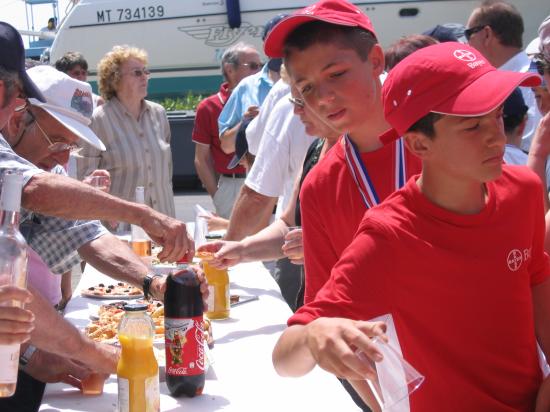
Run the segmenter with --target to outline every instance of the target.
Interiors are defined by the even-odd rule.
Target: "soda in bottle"
[[[178,271],[168,276],[166,283],[166,289],[164,297],[165,311],[165,340],[166,362],[166,383],[170,393],[174,396],[184,395],[190,397],[202,394],[205,382],[205,377],[203,323],[203,308],[202,295],[200,291],[200,284],[196,273],[187,265],[178,265]]]
[[[25,288],[27,276],[27,244],[19,230],[20,207],[23,182],[23,175],[8,171],[3,175],[2,190],[0,197],[0,285],[13,285]],[[0,398],[12,396],[15,392],[18,373],[18,364],[20,349],[20,344],[10,344],[8,345],[0,345]],[[5,306],[22,306],[20,302],[12,301]]]
[[[117,366],[118,386],[118,412],[160,412],[160,400],[158,366],[153,350],[154,324],[152,320],[146,313],[147,304],[128,304],[124,306],[125,314],[119,326],[118,337],[122,348],[120,360]]]

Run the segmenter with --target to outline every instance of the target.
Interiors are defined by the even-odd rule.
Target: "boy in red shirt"
[[[381,100],[381,83],[379,77],[384,69],[384,56],[369,18],[355,6],[343,0],[324,0],[300,10],[279,22],[271,31],[264,44],[266,54],[271,57],[284,57],[286,69],[308,105],[329,125],[343,136],[318,166],[311,171],[305,180],[300,193],[303,235],[305,275],[305,303],[312,301],[317,292],[329,278],[331,270],[343,251],[351,242],[363,215],[368,208],[380,202],[404,184],[408,178],[420,171],[420,161],[406,150],[401,138],[383,147],[377,136],[389,128],[384,118]]]
[[[544,217],[541,182],[527,167],[502,165],[505,142],[502,119],[502,103],[517,86],[532,86],[541,82],[534,74],[498,71],[475,49],[460,43],[442,43],[418,50],[398,64],[390,73],[383,87],[384,113],[393,128],[382,136],[386,141],[404,135],[408,148],[423,161],[423,171],[381,204],[366,213],[356,236],[332,271],[331,276],[314,301],[301,308],[290,320],[274,351],[274,365],[281,375],[303,376],[317,363],[328,371],[355,381],[354,387],[366,394],[364,376],[372,376],[373,370],[353,354],[357,348],[376,360],[378,354],[368,337],[381,334],[384,325],[362,321],[390,313],[393,317],[399,345],[404,357],[426,378],[424,384],[409,399],[411,411],[431,412],[450,411],[487,412],[533,411],[542,379],[537,352],[537,340],[546,356],[550,355],[550,266],[544,250]],[[536,411],[548,411],[550,406],[540,401]],[[522,211],[522,219],[517,218],[518,209]]]

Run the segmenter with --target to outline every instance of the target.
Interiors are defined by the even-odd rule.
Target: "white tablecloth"
[[[281,332],[285,329],[287,320],[291,312],[281,296],[278,286],[260,262],[239,265],[230,271],[231,294],[257,295],[260,299],[231,308],[231,319],[212,322],[215,342],[212,352],[214,363],[208,371],[203,395],[195,398],[172,398],[169,394],[165,383],[161,381],[161,411],[181,411],[205,412],[222,410],[239,412],[254,411],[298,412],[321,411],[355,411],[359,410],[334,376],[317,368],[303,378],[281,378],[276,374],[271,361],[272,350]],[[47,388],[40,411],[115,411],[117,402],[117,389],[116,376],[112,375],[105,385],[103,396],[83,397],[78,390],[63,384],[49,384]],[[76,296],[67,305],[66,318],[79,327],[84,328],[89,322],[88,303],[101,304],[102,301]],[[110,282],[88,264],[76,293],[87,287],[105,281]]]

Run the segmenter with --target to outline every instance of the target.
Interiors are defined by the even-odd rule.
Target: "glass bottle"
[[[118,388],[118,412],[160,412],[159,371],[158,365],[153,350],[154,324],[151,318],[146,314],[147,304],[128,304],[124,306],[125,314],[119,326],[118,337],[122,348],[120,360],[117,366]]]
[[[23,175],[8,171],[3,176],[2,191],[0,195],[0,285],[13,285],[24,288],[26,287],[27,267],[27,244],[19,230],[21,195]],[[18,364],[20,349],[19,343],[12,345],[0,345],[0,393],[0,397],[8,397],[14,394],[17,382]],[[23,306],[20,302],[13,301],[3,306]]]
[[[133,250],[138,256],[143,257],[147,257],[151,256],[151,240],[144,230],[140,226],[131,224],[131,245]],[[145,204],[144,187],[142,186],[137,186],[135,192],[135,197],[136,203]]]
[[[203,322],[203,308],[202,295],[200,291],[200,284],[195,273],[186,265],[180,265],[177,272],[168,276],[166,283],[166,289],[164,297],[165,307],[165,342],[166,364],[166,383],[170,393],[174,396],[184,395],[189,397],[193,397],[202,394],[205,382],[205,368]]]

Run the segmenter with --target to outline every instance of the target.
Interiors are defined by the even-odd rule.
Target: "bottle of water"
[[[13,285],[24,288],[26,287],[27,267],[27,244],[19,230],[20,209],[23,178],[21,174],[9,172],[4,173],[0,197],[0,285]],[[20,344],[13,345],[0,345],[0,391],[0,397],[8,397],[14,394],[17,380]],[[7,305],[13,306],[22,304],[14,301]]]
[[[151,240],[145,232],[141,227],[136,225],[131,225],[131,243],[133,251],[140,257],[146,257],[151,256]],[[136,203],[145,204],[144,187],[138,186],[135,191],[136,197]]]

